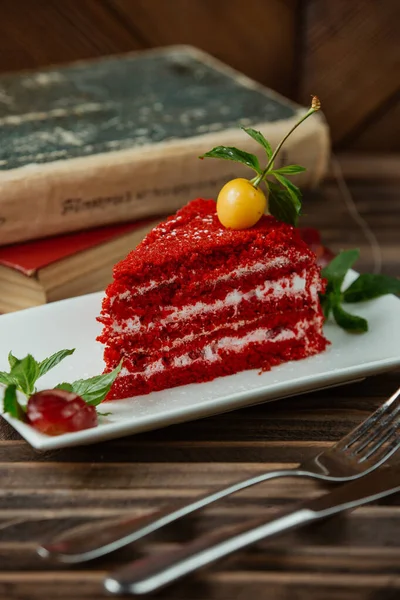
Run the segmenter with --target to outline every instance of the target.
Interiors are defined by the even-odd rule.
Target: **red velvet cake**
[[[198,200],[191,202],[174,216],[156,227],[114,270],[114,282],[107,288],[100,319],[104,330],[98,340],[105,344],[106,371],[113,369],[122,361],[122,368],[107,398],[124,398],[184,384],[203,382],[248,369],[268,369],[283,362],[300,359],[321,352],[328,344],[322,333],[323,317],[317,294],[325,289],[315,255],[302,240],[298,230],[269,216],[264,216],[252,228],[241,230],[228,230],[219,223],[214,200]]]

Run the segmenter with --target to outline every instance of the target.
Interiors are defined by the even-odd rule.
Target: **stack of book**
[[[247,170],[228,161],[199,161],[199,155],[217,145],[237,146],[257,154],[263,151],[237,127],[241,124],[261,130],[274,146],[298,119],[303,108],[249,79],[201,51],[187,46],[177,46],[74,64],[58,68],[0,76],[0,137],[0,312],[6,312],[103,289],[112,278],[112,266],[132,249],[157,222],[195,197],[214,198],[226,180],[247,174]],[[323,116],[318,113],[290,137],[281,158],[282,164],[299,163],[308,169],[296,182],[303,187],[314,187],[325,173],[329,156],[329,132]]]
[[[112,266],[126,256],[161,219],[154,219],[125,224],[119,224],[7,246],[0,247],[0,314],[43,304],[48,302],[102,290],[112,279]]]

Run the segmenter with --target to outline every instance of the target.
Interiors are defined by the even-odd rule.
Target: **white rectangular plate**
[[[102,405],[103,412],[112,412],[108,417],[101,417],[98,427],[78,432],[52,437],[41,434],[31,427],[2,413],[4,418],[36,449],[45,450],[93,443],[221,413],[254,404],[348,382],[400,366],[400,301],[393,296],[386,296],[376,300],[359,304],[349,305],[348,310],[368,319],[370,331],[361,335],[346,333],[333,323],[325,324],[325,333],[331,344],[324,353],[299,361],[286,363],[267,372],[247,371],[201,384],[192,384],[119,401],[108,402]],[[31,353],[38,361],[62,348],[76,348],[75,352],[39,381],[41,390],[52,387],[58,383],[100,374],[103,370],[102,347],[96,340],[101,325],[95,320],[99,313],[103,293],[96,293],[6,315],[0,316],[0,370],[8,370],[7,354],[10,350],[19,358]]]

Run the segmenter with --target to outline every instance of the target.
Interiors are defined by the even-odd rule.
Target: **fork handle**
[[[51,558],[59,562],[72,564],[94,559],[112,552],[140,539],[179,519],[229,495],[259,483],[279,477],[312,476],[310,472],[297,469],[283,469],[266,472],[262,474],[236,483],[200,497],[189,503],[184,502],[157,512],[153,512],[142,517],[115,521],[110,524],[80,527],[74,530],[38,547],[38,554],[44,558]]]
[[[341,486],[312,500],[306,500],[272,517],[266,516],[208,532],[177,549],[149,556],[131,563],[115,571],[105,578],[104,586],[110,593],[141,595],[153,592],[173,582],[182,577],[263,539],[274,537],[279,534],[319,520],[327,518],[344,511],[349,511],[366,504],[380,499],[400,491],[400,465],[376,470],[356,481]]]
[[[255,519],[236,525],[225,527],[203,535],[175,550],[149,556],[134,562],[114,572],[105,579],[104,584],[107,591],[116,594],[124,594],[143,595],[158,590],[182,577],[267,537],[271,537],[311,522],[318,518],[315,512],[306,508],[298,507],[284,512],[277,517]]]

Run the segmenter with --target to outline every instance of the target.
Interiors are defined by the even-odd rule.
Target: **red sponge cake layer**
[[[219,223],[214,200],[194,200],[165,222],[156,227],[129,256],[114,268],[114,281],[107,289],[100,320],[104,327],[99,340],[105,344],[106,370],[111,370],[122,361],[122,369],[111,390],[108,398],[123,398],[183,384],[207,381],[216,377],[254,368],[266,369],[285,361],[299,359],[323,351],[327,343],[322,333],[323,318],[317,295],[324,289],[314,254],[301,239],[296,229],[265,215],[253,228],[239,231],[228,230]]]

